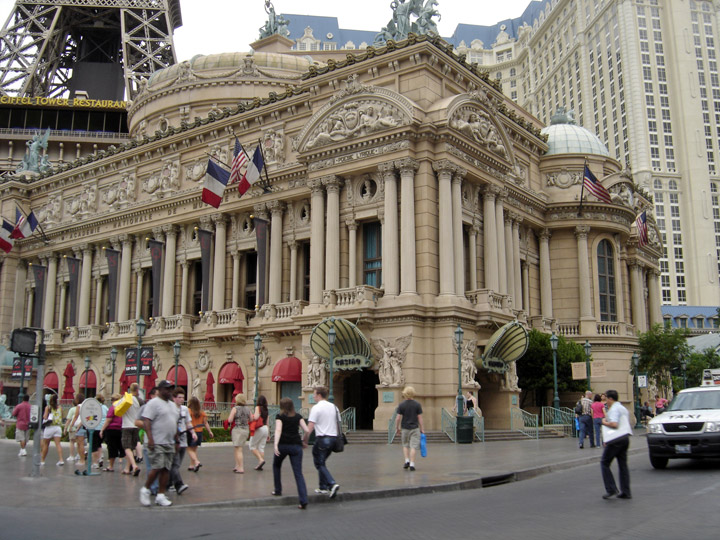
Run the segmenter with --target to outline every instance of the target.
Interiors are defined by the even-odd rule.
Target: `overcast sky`
[[[249,49],[248,45],[259,37],[259,29],[267,21],[263,0],[181,0],[183,24],[175,33],[175,46],[179,62],[188,59],[197,54],[244,51]],[[340,28],[362,30],[379,31],[391,18],[390,0],[340,0],[335,2],[327,0],[272,0],[276,13],[292,13],[306,15],[334,16],[338,18]],[[441,36],[450,36],[458,23],[491,25],[505,19],[519,17],[531,0],[476,0],[472,3],[465,0],[438,0],[437,8],[443,17],[438,25]],[[15,4],[15,0],[0,0],[0,17],[3,26]]]

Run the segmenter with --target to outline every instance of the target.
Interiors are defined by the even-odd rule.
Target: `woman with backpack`
[[[255,429],[249,443],[250,449],[258,460],[255,470],[262,471],[265,461],[264,454],[265,446],[269,438],[269,430],[267,425],[268,419],[268,404],[265,395],[260,395],[257,400],[257,404],[251,418],[251,422],[255,422]]]

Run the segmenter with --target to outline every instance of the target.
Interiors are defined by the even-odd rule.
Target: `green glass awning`
[[[359,369],[372,366],[373,362],[369,343],[361,331],[351,322],[341,318],[329,317],[314,327],[310,337],[310,346],[314,354],[328,361],[330,357],[330,347],[328,339],[328,334],[331,328],[335,328],[336,340],[333,349],[333,364],[335,369]]]
[[[481,366],[491,372],[502,373],[506,372],[509,368],[510,363],[517,360],[523,356],[528,348],[529,340],[527,330],[517,321],[513,321],[508,323],[496,331],[490,338],[481,357]]]

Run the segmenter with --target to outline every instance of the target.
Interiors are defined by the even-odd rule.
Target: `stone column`
[[[34,300],[34,286],[29,286],[26,290],[27,297],[25,326],[29,327],[33,327],[33,323],[32,316],[33,318]]]
[[[642,278],[642,266],[637,260],[632,260],[627,262],[630,268],[630,273],[632,305],[632,313],[633,323],[636,332],[642,332],[646,331],[645,309],[644,294],[644,286]]]
[[[415,209],[414,175],[419,166],[419,162],[409,158],[395,161],[395,166],[399,169],[401,181],[400,244],[400,294],[417,294],[416,236]]]
[[[330,290],[335,290],[339,288],[340,283],[339,279],[340,275],[340,220],[339,195],[341,186],[339,177],[332,175],[324,177],[322,180],[327,192],[327,224],[325,253],[324,253],[326,264],[325,289]]]
[[[504,215],[504,229],[503,233],[505,242],[505,249],[504,258],[506,262],[507,284],[507,294],[512,297],[512,305],[514,309],[518,309],[521,302],[521,300],[515,296],[515,277],[514,260],[513,256],[514,252],[514,248],[512,234],[512,214]]]
[[[451,184],[454,165],[446,159],[433,163],[433,169],[438,173],[438,210],[439,252],[439,263],[440,295],[455,295],[454,246],[452,241],[453,235],[452,210],[452,189]]]
[[[522,289],[523,299],[523,309],[530,315],[529,289],[529,266],[527,262],[522,262],[522,283],[523,291]]]
[[[65,313],[66,307],[67,285],[64,279],[60,284],[60,296],[58,324],[57,328],[64,329],[65,327]]]
[[[588,234],[591,228],[587,226],[577,226],[575,229],[575,234],[577,241],[578,271],[580,314],[580,320],[593,318],[591,298],[591,288],[589,261],[588,254]]]
[[[483,208],[484,218],[483,223],[484,245],[484,252],[483,256],[484,262],[485,284],[485,288],[497,292],[499,288],[498,271],[498,249],[496,228],[495,207],[495,198],[499,190],[493,186],[489,185],[484,187],[483,198]]]
[[[463,231],[462,216],[463,212],[462,207],[462,179],[467,172],[463,169],[457,168],[453,176],[451,192],[452,200],[452,218],[453,240],[454,264],[454,273],[455,295],[465,297],[465,281]]]
[[[553,319],[552,291],[551,271],[550,260],[549,241],[552,233],[547,229],[543,229],[539,235],[540,273],[540,284],[541,316],[545,319]]]
[[[522,282],[521,273],[520,246],[520,223],[522,222],[522,218],[517,214],[513,216],[513,230],[512,234],[513,242],[513,261],[515,292],[515,308],[519,310],[527,310],[527,304],[524,303]]]
[[[288,244],[290,251],[290,294],[289,299],[292,303],[297,300],[297,284],[298,280],[297,267],[297,258],[298,244],[296,240],[291,240]]]
[[[469,261],[470,285],[470,290],[477,290],[477,234],[479,231],[479,227],[477,223],[473,223],[469,230]]]
[[[322,304],[323,300],[323,293],[325,269],[325,208],[323,191],[324,191],[323,183],[321,179],[311,179],[307,184],[311,191],[311,218],[310,291],[310,304]]]
[[[649,323],[650,326],[656,324],[663,324],[663,320],[661,308],[661,294],[659,284],[660,274],[658,270],[654,269],[650,269],[648,272],[648,299]]]
[[[394,165],[391,161],[379,166],[384,185],[384,223],[382,272],[384,277],[384,296],[396,296],[400,293],[399,270],[400,248],[398,234],[398,196]]]
[[[132,239],[127,235],[121,235],[118,240],[122,242],[122,250],[120,270],[117,319],[119,321],[125,321],[129,320],[129,310],[131,289],[132,255]]]
[[[225,269],[226,251],[226,223],[225,216],[221,214],[216,214],[212,216],[215,225],[215,245],[213,271],[212,311],[220,311],[225,309],[225,277],[226,273]]]
[[[189,263],[186,259],[181,262],[182,271],[181,280],[181,293],[180,310],[180,314],[186,314],[187,312],[188,283]]]
[[[135,272],[136,272],[136,281],[137,285],[136,290],[136,300],[135,319],[139,319],[141,315],[142,311],[142,304],[143,282],[143,278],[144,270],[141,268],[137,268]]]
[[[94,277],[96,285],[96,301],[94,317],[94,325],[99,326],[101,323],[102,301],[102,289],[103,279],[102,275],[99,274]]]
[[[163,317],[171,317],[174,313],[175,285],[177,230],[173,225],[164,225],[163,230],[166,239],[165,250],[165,261],[163,277],[162,308],[160,312]]]
[[[353,219],[346,220],[346,225],[348,229],[349,247],[349,279],[348,286],[353,287],[357,286],[357,233],[358,223]]]
[[[91,294],[92,264],[92,248],[87,245],[81,246],[82,252],[82,264],[80,284],[80,291],[78,317],[78,326],[85,326],[89,325],[90,298]]]
[[[269,291],[268,298],[270,304],[279,304],[281,301],[282,279],[282,246],[283,224],[283,213],[286,205],[282,202],[277,200],[268,202],[267,207],[271,213],[270,263],[269,266]]]
[[[504,208],[502,195],[499,195],[495,201],[496,234],[497,236],[497,252],[495,256],[497,258],[498,276],[498,284],[499,292],[504,295],[508,294],[507,266],[506,259],[504,225]]]

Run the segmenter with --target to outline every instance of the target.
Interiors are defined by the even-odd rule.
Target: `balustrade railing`
[[[456,442],[456,417],[444,408],[442,408],[441,413],[441,430],[450,438],[452,442]]]
[[[572,323],[564,322],[557,322],[557,330],[558,334],[565,336],[580,336],[580,327],[579,322],[570,322]]]
[[[530,413],[521,409],[514,407],[510,409],[511,430],[519,432],[531,438],[538,439],[539,435],[538,415]]]
[[[474,432],[474,436],[481,442],[485,441],[484,417],[479,416],[473,412],[472,414],[473,418]]]
[[[479,290],[469,291],[465,293],[466,298],[473,304],[481,308],[487,308],[497,310],[512,310],[512,298],[508,295],[504,295],[489,289],[477,289]]]
[[[390,419],[388,423],[388,444],[392,444],[394,440],[397,431],[395,425],[397,417],[397,411],[395,411]]]
[[[543,426],[563,433],[568,436],[572,436],[573,432],[572,426],[573,426],[575,416],[573,411],[569,408],[565,407],[556,408],[552,407],[542,407],[541,411],[542,423]]]
[[[350,407],[342,411],[340,415],[342,428],[344,432],[355,431],[356,429],[356,410],[354,407]]]

